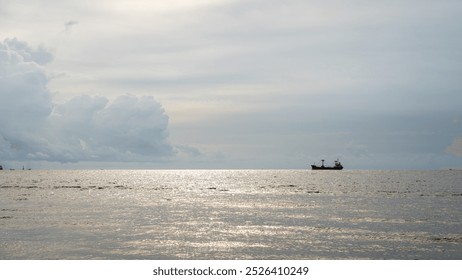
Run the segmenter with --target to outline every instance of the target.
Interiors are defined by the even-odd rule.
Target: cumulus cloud
[[[57,105],[50,119],[51,131],[62,131],[60,142],[66,144],[61,149],[67,151],[72,159],[87,160],[146,161],[159,157],[171,155],[173,150],[168,141],[168,118],[160,104],[151,97],[120,96],[111,101],[104,97],[94,97],[83,95],[74,98],[63,104]]]
[[[1,142],[0,155],[4,158],[24,157],[29,151],[37,149],[35,147],[39,145],[40,139],[35,136],[39,129],[45,125],[46,121],[52,110],[51,94],[46,87],[47,79],[45,72],[41,65],[44,57],[51,57],[42,51],[38,51],[28,47],[27,44],[14,40],[6,40],[0,44],[0,133]],[[39,57],[38,62],[33,60]]]
[[[168,117],[161,105],[150,96],[139,97],[124,94],[111,101],[105,97],[81,95],[63,103],[57,104],[52,101],[53,95],[47,87],[49,80],[42,65],[51,61],[52,55],[42,47],[36,49],[29,47],[27,43],[12,39],[0,43],[0,119],[0,159],[5,160],[40,160],[62,162],[93,161],[155,161],[160,158],[169,157],[175,153],[168,139]]]
[[[53,60],[53,55],[43,46],[39,46],[38,48],[34,48],[30,47],[27,43],[19,40],[16,38],[11,39],[6,39],[0,48],[4,50],[10,50],[10,55],[15,55],[15,53],[20,56],[16,58],[28,63],[32,62],[41,65],[47,64]]]

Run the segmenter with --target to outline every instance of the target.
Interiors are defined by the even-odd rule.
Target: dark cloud
[[[70,32],[73,27],[74,26],[78,24],[80,22],[76,21],[75,21],[71,20],[73,21],[68,21],[64,23],[65,28],[65,32]]]
[[[104,97],[81,95],[63,103],[57,104],[53,102],[51,93],[47,86],[49,81],[45,72],[41,65],[50,61],[52,55],[43,48],[33,49],[23,42],[13,39],[0,43],[0,122],[0,159],[5,160],[36,160],[66,162],[89,161],[154,161],[172,156],[175,152],[168,140],[168,117],[161,105],[149,96],[139,97],[128,95],[118,96],[112,101]]]

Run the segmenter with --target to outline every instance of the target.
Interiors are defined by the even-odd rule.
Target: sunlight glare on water
[[[461,224],[462,171],[320,171],[298,170],[95,170],[91,171],[1,171],[0,179],[0,259],[7,259],[426,259],[462,259],[462,228]]]

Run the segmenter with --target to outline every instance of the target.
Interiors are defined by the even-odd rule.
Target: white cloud
[[[105,97],[81,95],[60,104],[53,103],[53,96],[47,86],[49,81],[42,64],[49,62],[52,55],[42,48],[33,49],[23,42],[13,39],[0,43],[0,120],[0,159],[5,160],[38,160],[64,162],[91,161],[155,161],[171,157],[175,152],[168,139],[168,117],[161,105],[150,96],[139,97],[127,95],[119,96],[112,101]]]
[[[19,56],[15,58],[27,63],[30,62],[38,63],[36,64],[43,65],[48,63],[53,60],[53,55],[42,46],[35,49],[31,47],[25,42],[21,41],[16,38],[11,39],[5,39],[4,43],[2,47],[6,50],[10,49],[10,55],[15,56],[15,52]]]
[[[21,136],[37,130],[36,127],[42,126],[52,109],[51,94],[46,85],[48,80],[44,70],[34,59],[38,57],[38,62],[42,63],[45,57],[51,56],[42,50],[38,51],[28,47],[26,44],[13,39],[14,40],[6,40],[0,44],[0,117],[1,121],[0,128],[3,137],[7,139],[14,138],[22,139]],[[11,143],[12,147],[17,147],[21,141],[17,143]]]

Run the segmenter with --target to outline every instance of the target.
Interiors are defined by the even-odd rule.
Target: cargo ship
[[[314,164],[312,166],[311,164],[312,170],[341,170],[344,168],[339,160],[334,161],[334,166],[325,166],[324,163],[325,160],[322,160],[322,162],[321,166],[318,166]]]

